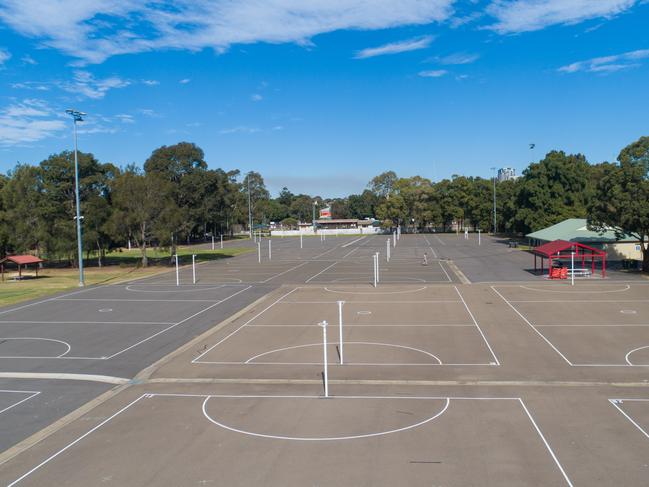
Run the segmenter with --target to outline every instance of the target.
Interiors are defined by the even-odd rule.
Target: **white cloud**
[[[0,9],[0,20],[19,33],[39,40],[42,45],[57,49],[77,59],[81,63],[100,63],[114,55],[166,49],[179,49],[195,51],[207,48],[222,52],[234,44],[250,44],[260,42],[309,44],[311,38],[317,35],[342,29],[375,30],[410,25],[423,25],[448,19],[453,13],[451,7],[455,0],[401,0],[397,7],[393,0],[310,0],[306,2],[302,0],[184,0],[148,2],[137,0],[115,2],[108,0],[87,0],[80,2],[65,2],[61,0],[3,0]]]
[[[581,71],[599,73],[609,73],[641,66],[638,61],[649,58],[649,49],[642,49],[628,52],[616,55],[593,58],[588,60],[576,62],[559,68],[558,72],[573,73]]]
[[[448,55],[440,58],[436,58],[437,62],[441,64],[448,65],[461,65],[470,64],[476,61],[480,58],[480,54],[466,53],[461,52]]]
[[[21,59],[21,62],[22,60],[23,64],[36,65],[39,63],[35,60],[29,55],[24,55]]]
[[[440,69],[442,70],[429,70],[421,71],[417,74],[421,77],[436,78],[442,77],[448,74],[447,70]]]
[[[401,53],[416,50],[427,48],[433,40],[433,36],[425,36],[417,38],[391,43],[376,47],[363,49],[363,50],[356,52],[355,59],[363,59],[377,56]]]
[[[114,117],[123,123],[127,123],[130,124],[135,123],[135,120],[133,116],[128,114],[118,114]]]
[[[21,102],[10,105],[0,111],[0,145],[5,146],[22,145],[38,141],[49,137],[56,136],[65,128],[66,124],[61,115],[57,116],[45,101],[34,99],[26,99]]]
[[[263,100],[263,96],[259,94],[252,94],[250,97],[251,101],[256,102]]]
[[[50,86],[46,84],[40,82],[24,81],[26,82],[14,83],[10,87],[17,89],[24,89],[42,91],[50,91]]]
[[[629,9],[636,4],[639,0],[492,0],[486,11],[496,19],[496,23],[488,27],[502,34],[516,33],[539,30],[551,25],[574,24],[590,19],[599,18],[611,18]]]
[[[137,111],[141,114],[151,118],[157,118],[160,116],[155,110],[147,108],[142,108]]]
[[[156,80],[142,80],[142,83],[148,86],[155,86],[160,84],[160,82]]]
[[[190,82],[192,80],[188,78],[185,78],[178,81],[180,82],[178,83],[182,84],[186,84]]]
[[[90,73],[86,71],[75,71],[73,81],[61,83],[61,87],[68,92],[77,94],[92,99],[102,99],[108,91],[112,89],[123,88],[130,85],[130,81],[114,76],[103,79],[97,79]]]
[[[1,66],[12,57],[10,52],[6,49],[2,48],[0,48],[0,66]]]
[[[250,134],[260,132],[260,128],[245,126],[238,126],[221,130],[218,132],[222,135],[242,133]]]

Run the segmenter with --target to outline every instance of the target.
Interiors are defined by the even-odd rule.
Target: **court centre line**
[[[349,246],[353,245],[353,244],[366,238],[368,237],[366,236],[364,236],[342,245],[341,248],[346,248]]]
[[[541,431],[539,427],[526,406],[522,399],[519,398],[518,400],[527,415],[532,423],[538,434],[541,438],[547,449],[554,461],[557,466],[561,472],[567,484],[572,487],[573,485],[567,474]]]
[[[172,322],[133,322],[111,321],[36,321],[4,320],[0,320],[0,324],[60,324],[114,324],[137,325],[170,325],[175,324]]]
[[[645,399],[609,399],[609,402],[631,422],[641,433],[649,439],[649,433],[640,426],[623,410],[617,405],[621,402],[645,402],[649,400]]]
[[[195,358],[190,363],[206,363],[204,362],[199,362],[199,359],[216,347],[225,341],[238,332],[243,328],[256,319],[284,298],[299,289],[296,287],[290,291],[279,298],[242,325],[229,334],[214,345],[210,347]]]
[[[253,286],[248,286],[245,288],[240,290],[235,293],[188,317],[162,330],[149,337],[142,340],[126,348],[105,358],[107,359],[111,359],[129,350],[158,336],[159,335],[168,331],[175,327],[180,325],[213,308],[237,295],[250,289]]]
[[[32,398],[41,393],[41,391],[25,391],[11,390],[7,390],[1,389],[0,393],[10,393],[29,394],[29,396],[5,408],[0,410],[0,414],[1,414],[27,401]]]
[[[526,323],[560,356],[571,366],[573,365],[558,349],[553,343],[549,340],[521,313],[494,287],[496,286],[490,286],[493,291],[522,319]]]
[[[482,337],[497,365],[501,365],[492,348],[474,316],[457,287],[458,286],[454,286],[457,293],[474,323]]]
[[[73,446],[85,438],[117,416],[128,409],[147,395],[142,395],[94,427],[84,434],[55,453],[11,483],[6,487],[12,487],[17,484],[30,475]]]
[[[346,303],[350,305],[356,304],[371,305],[387,305],[410,304],[421,304],[444,303],[454,303],[461,304],[462,301],[447,299],[449,300],[424,300],[402,301],[356,301],[346,300]],[[278,304],[335,304],[339,301],[334,300],[332,301],[284,301]]]
[[[410,323],[389,324],[385,323],[374,323],[370,324],[345,324],[345,328],[350,327],[423,327],[475,327],[474,323],[466,324],[432,324]],[[248,328],[257,327],[313,327],[315,323],[301,323],[297,324],[249,324]]]
[[[338,262],[334,262],[334,263],[328,266],[316,274],[307,279],[305,282],[306,283],[310,282],[311,280],[320,275],[331,268],[335,266]]]
[[[48,302],[58,299],[57,297],[53,297],[35,302],[26,304],[18,307],[13,308],[0,311],[0,314],[3,314],[11,312],[16,311],[29,307]],[[60,297],[70,296],[88,291],[95,288],[91,287],[87,287],[87,288],[69,293],[61,295]]]

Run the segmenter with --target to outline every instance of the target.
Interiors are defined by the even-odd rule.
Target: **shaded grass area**
[[[137,279],[164,272],[172,267],[169,251],[152,249],[146,252],[149,257],[149,267],[141,268],[141,254],[138,248],[108,254],[104,260],[104,267],[96,267],[96,259],[92,259],[85,262],[84,275],[86,285],[107,284],[128,279]],[[5,276],[5,281],[0,283],[0,307],[42,297],[65,291],[72,291],[79,288],[79,273],[77,268],[49,268],[39,269],[38,273],[39,277],[35,279],[35,270],[31,267],[23,272],[24,279],[19,281],[10,279],[18,272],[8,271]],[[178,247],[178,254],[181,265],[191,263],[191,255],[195,253],[197,262],[217,260],[228,258],[254,250],[243,248],[231,248],[220,250],[201,250],[188,247]]]

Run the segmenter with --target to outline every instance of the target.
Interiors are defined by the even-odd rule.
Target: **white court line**
[[[458,286],[454,286],[455,289],[471,318],[483,339],[495,361],[496,365],[501,365],[492,348],[474,316],[457,287]]]
[[[199,361],[199,359],[216,347],[225,341],[238,332],[247,325],[253,321],[264,313],[284,298],[292,293],[299,288],[295,288],[290,291],[282,296],[272,303],[267,307],[235,330],[222,339],[214,345],[210,347],[195,358],[190,363],[204,363]]]
[[[649,345],[645,345],[634,349],[628,352],[625,357],[625,361],[626,361],[628,365],[632,366],[636,364],[631,363],[629,356],[635,352],[640,350],[649,349]],[[641,365],[649,365],[649,364],[638,364]]]
[[[619,292],[623,292],[628,290],[632,287],[628,285],[621,289],[605,290],[585,290],[583,285],[579,286],[583,289],[577,290],[571,290],[567,288],[563,289],[550,289],[549,290],[550,286],[543,286],[549,289],[537,288],[533,288],[528,286],[522,285],[516,285],[518,286],[510,285],[504,285],[500,287],[519,287],[528,290],[538,292],[548,292],[568,294],[599,294]],[[556,286],[552,286],[553,288]]]
[[[114,324],[137,325],[168,325],[175,324],[172,322],[135,322],[113,321],[34,321],[12,320],[0,320],[0,325],[5,324]]]
[[[423,286],[423,287],[410,290],[410,289],[398,291],[387,291],[365,292],[361,292],[348,290],[332,289],[328,287],[323,287],[324,290],[328,292],[343,294],[364,295],[379,295],[402,294],[407,294],[419,292],[425,290],[431,286]]]
[[[534,325],[505,298],[494,286],[490,286],[493,291],[522,319],[523,319],[525,323],[541,337],[549,346],[571,366],[573,365],[567,357],[560,352],[557,347],[538,330]]]
[[[443,271],[447,278],[449,282],[452,282],[452,280],[448,273],[443,266],[441,261],[437,261],[440,267]]]
[[[511,303],[596,303],[594,304],[601,303],[649,303],[649,299],[627,300],[603,300],[599,299],[593,300],[584,300],[576,299],[574,300],[510,300]]]
[[[0,341],[5,340],[25,340],[23,341],[37,340],[53,342],[62,344],[68,349],[63,353],[54,357],[49,357],[45,356],[41,358],[66,358],[65,355],[70,352],[71,346],[69,343],[62,340],[40,337],[0,337]],[[13,356],[0,356],[0,358],[24,358],[19,356]]]
[[[310,282],[311,280],[325,272],[336,265],[339,262],[334,262],[334,263],[328,266],[316,274],[307,279],[305,282],[306,283]]]
[[[347,305],[362,304],[388,305],[409,304],[423,304],[446,303],[454,303],[461,304],[462,301],[447,299],[449,300],[424,300],[402,301],[346,301]],[[278,304],[335,304],[339,301],[333,300],[335,301],[284,301]]]
[[[169,394],[157,393],[151,394],[145,393],[128,404],[47,458],[8,485],[8,487],[14,486],[71,448],[143,399],[147,399],[159,397],[170,398],[201,398],[207,400],[212,398],[249,399],[316,399],[321,400],[322,396],[290,396],[228,395],[190,394]],[[501,397],[444,397],[422,396],[337,396],[331,396],[331,401],[349,399],[378,399],[403,401],[408,400],[442,400],[447,401],[446,409],[451,401],[515,401],[520,404],[549,453],[562,474],[568,486],[572,487],[572,484],[566,473],[540,429],[527,409],[521,398]],[[205,409],[205,400],[201,408]]]
[[[567,484],[572,487],[572,483],[566,473],[552,449],[532,416],[522,399],[518,398],[519,402],[532,423],[538,434],[540,436],[548,451],[552,457],[555,463],[561,472]]]
[[[438,256],[434,249],[433,249],[431,244],[427,237],[424,235],[423,235],[425,240],[429,247],[432,253],[434,258],[438,258]]]
[[[342,257],[342,259],[344,259],[346,258],[354,252],[358,250],[359,250],[360,247],[356,247]]]
[[[564,323],[558,324],[552,323],[554,324],[537,324],[534,326],[541,327],[644,327],[649,326],[649,323],[629,324],[628,323],[622,324],[609,324],[611,323],[598,324],[586,323],[588,324],[580,323]]]
[[[64,294],[58,297],[53,297],[39,301],[27,304],[17,307],[0,311],[0,314],[8,313],[20,310],[29,307],[48,302],[53,301],[61,297],[69,296],[81,293],[86,292],[92,289],[97,289],[92,287],[87,287],[87,288],[80,290]]]
[[[368,237],[366,236],[362,236],[364,237],[361,237],[345,244],[340,247],[342,248],[346,248],[351,245]]]
[[[178,299],[131,299],[119,298],[115,299],[105,298],[56,298],[55,301],[87,301],[110,302],[184,302],[215,302],[214,299],[205,300],[187,299],[180,300]]]
[[[32,398],[41,393],[41,391],[28,391],[10,390],[0,389],[0,393],[10,393],[25,394],[29,394],[29,396],[1,410],[0,409],[0,414],[1,414],[27,401]]]
[[[441,240],[437,235],[434,235],[432,236],[438,240],[440,244],[445,246],[447,244]]]
[[[298,268],[303,266],[308,263],[308,260],[297,265],[278,274],[274,275],[270,277],[265,280],[261,281],[261,283],[265,283],[275,278],[285,274]]]
[[[160,331],[151,336],[136,343],[126,348],[105,358],[110,359],[144,343],[186,322],[224,302],[241,293],[246,291],[253,286],[247,286],[246,288],[242,289],[231,295],[221,300],[186,318]]]
[[[643,435],[649,439],[649,433],[644,429],[625,412],[618,404],[626,402],[645,402],[649,401],[649,399],[609,399],[609,402],[633,424]]]
[[[345,328],[352,327],[428,327],[475,327],[474,323],[466,324],[432,324],[410,323],[405,323],[401,322],[398,324],[376,323],[366,324],[345,324]],[[281,324],[280,324],[249,324],[248,328],[259,327],[313,327],[316,323]]]

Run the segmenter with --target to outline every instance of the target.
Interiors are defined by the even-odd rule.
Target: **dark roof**
[[[12,256],[8,256],[1,260],[0,259],[0,264],[8,261],[14,263],[18,265],[32,264],[44,262],[44,260],[39,258],[32,255],[14,255]]]
[[[604,255],[607,253],[602,250],[594,248],[578,242],[569,242],[565,240],[557,240],[550,242],[534,248],[532,252],[547,257],[552,257],[557,255],[566,250],[573,250],[579,252],[579,249],[587,250],[595,255]]]

